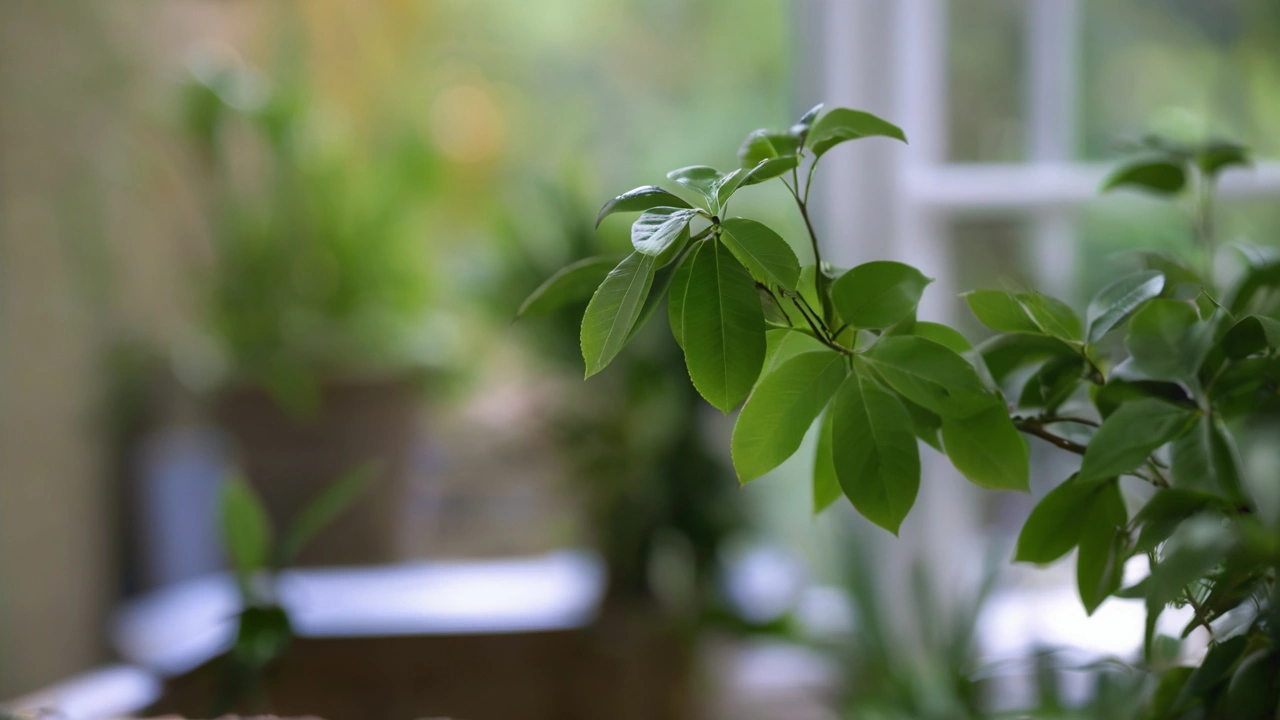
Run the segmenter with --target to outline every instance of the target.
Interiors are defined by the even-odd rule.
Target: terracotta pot
[[[239,468],[258,491],[276,528],[281,531],[326,485],[362,465],[373,463],[376,469],[369,489],[303,551],[296,564],[310,565],[342,565],[383,563],[402,559],[400,539],[410,460],[419,420],[419,393],[412,375],[374,379],[325,381],[321,386],[319,407],[311,417],[299,418],[283,410],[262,388],[248,386],[229,388],[218,397],[214,413],[218,423],[232,440]]]

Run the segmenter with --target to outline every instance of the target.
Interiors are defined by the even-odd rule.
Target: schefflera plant
[[[601,371],[666,301],[668,320],[696,389],[713,406],[727,413],[743,403],[731,441],[733,464],[742,483],[764,475],[795,453],[812,425],[822,418],[812,487],[816,512],[843,496],[867,519],[895,534],[917,498],[921,469],[917,438],[947,454],[961,474],[985,488],[1028,489],[1028,450],[995,383],[983,372],[971,343],[951,327],[915,319],[917,306],[931,279],[907,264],[877,260],[844,271],[824,263],[808,210],[815,168],[827,152],[844,142],[877,137],[907,142],[902,129],[867,112],[817,106],[784,131],[758,130],[748,135],[737,152],[741,166],[726,172],[706,166],[686,167],[667,173],[675,189],[647,185],[615,197],[602,207],[596,225],[614,213],[641,213],[630,228],[634,251],[624,258],[590,258],[565,268],[537,289],[519,310],[521,315],[539,315],[590,296],[582,323],[581,344],[588,377]],[[728,212],[738,189],[771,180],[780,182],[794,200],[808,233],[809,262],[803,265],[788,242],[766,224]]]

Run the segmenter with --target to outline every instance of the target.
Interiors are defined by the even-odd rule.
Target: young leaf
[[[1086,312],[1087,322],[1087,340],[1092,343],[1101,340],[1109,331],[1122,322],[1146,301],[1158,297],[1165,287],[1165,275],[1158,271],[1144,271],[1123,277],[1109,284],[1097,293],[1090,302]]]
[[[795,156],[784,156],[776,158],[764,160],[749,170],[745,171],[738,182],[738,187],[747,187],[779,176],[799,166],[799,158]]]
[[[523,303],[517,312],[517,317],[535,317],[546,316],[568,304],[588,300],[600,284],[621,259],[621,256],[604,256],[587,258],[568,265],[553,275],[534,291]]]
[[[1029,313],[1041,332],[1065,341],[1080,341],[1083,335],[1080,320],[1073,310],[1066,304],[1052,297],[1036,293],[1016,294],[1016,298]]]
[[[998,403],[997,397],[985,389],[972,365],[961,356],[941,345],[919,337],[903,335],[880,338],[862,357],[879,372],[893,389],[910,400],[944,417],[959,419],[970,417]]]
[[[1111,481],[1102,485],[1094,496],[1090,509],[1083,517],[1077,560],[1077,588],[1087,613],[1091,615],[1098,605],[1119,588],[1122,579],[1126,537],[1122,530],[1128,519],[1117,481]]]
[[[1012,294],[997,290],[980,290],[967,293],[964,296],[972,312],[983,325],[998,332],[1007,333],[1028,333],[1039,334],[1041,330],[1024,307]]]
[[[731,443],[732,461],[742,483],[752,480],[773,469],[795,453],[813,421],[828,403],[846,375],[847,365],[843,355],[829,350],[800,354],[786,361],[775,370],[761,378],[743,408],[734,427]]]
[[[1100,491],[1101,485],[1080,482],[1077,476],[1073,476],[1041,499],[1032,511],[1021,531],[1017,543],[1015,561],[1043,564],[1053,562],[1069,553],[1079,542],[1083,527],[1082,519],[1092,506],[1094,496]]]
[[[867,137],[880,136],[897,139],[905,143],[907,138],[900,128],[870,113],[843,108],[835,108],[818,119],[810,129],[807,140],[808,146],[812,149],[815,159],[821,156],[832,147],[843,142]]]
[[[824,106],[821,102],[806,112],[788,131],[797,137],[802,146],[805,142],[814,122]]]
[[[910,418],[895,397],[878,386],[859,363],[837,391],[832,406],[832,455],[837,478],[845,494],[864,517],[895,534],[914,503],[919,488],[920,468],[917,441],[911,430]]]
[[[762,308],[751,276],[720,242],[703,243],[693,258],[682,310],[682,333],[687,366],[695,388],[715,407],[724,412],[730,411],[745,399],[758,377],[765,355],[765,328]]]
[[[941,437],[948,456],[958,471],[975,484],[986,488],[1029,491],[1029,468],[1027,443],[1015,428],[1004,406],[995,405],[963,420],[942,417]]]
[[[839,498],[842,492],[836,473],[833,457],[832,438],[832,413],[829,408],[823,415],[820,427],[815,457],[813,483],[813,506],[815,515],[823,511]]]
[[[951,327],[937,323],[925,321],[916,321],[910,333],[941,345],[961,355],[973,351],[973,347],[964,335]]]
[[[235,570],[242,577],[247,576],[266,565],[272,542],[270,522],[258,496],[251,486],[241,477],[232,477],[225,482],[222,489],[220,504],[222,525],[222,535]]]
[[[581,345],[586,367],[586,377],[590,377],[606,367],[622,348],[630,336],[630,332],[640,314],[654,277],[655,257],[634,252],[625,259],[608,275],[592,297],[585,312],[581,328]]]
[[[1081,483],[1116,476],[1133,471],[1143,465],[1152,452],[1179,437],[1189,429],[1196,416],[1191,412],[1156,399],[1144,399],[1124,404],[1103,422],[1086,449],[1079,476]]]
[[[913,267],[901,263],[886,261],[876,261],[860,265],[846,272],[836,280],[831,291],[832,301],[844,321],[859,329],[879,329],[886,328],[909,316],[915,311],[925,287],[933,281]]]
[[[764,161],[787,156],[795,156],[800,146],[800,140],[796,135],[789,132],[780,132],[761,129],[748,134],[737,153],[742,169],[752,169]]]
[[[764,224],[744,218],[729,218],[721,223],[721,240],[757,281],[771,288],[781,287],[794,292],[799,278],[800,268],[795,253],[783,238]]]
[[[1180,192],[1186,184],[1186,172],[1181,164],[1164,158],[1148,158],[1131,162],[1121,166],[1102,183],[1101,191],[1106,192],[1119,187],[1132,187],[1158,194],[1171,195]]]
[[[718,191],[726,176],[717,170],[708,166],[690,166],[668,172],[667,177],[681,185],[701,194],[713,208],[718,206]]]
[[[355,502],[367,489],[373,476],[373,467],[363,466],[346,473],[327,487],[305,507],[293,521],[282,539],[277,551],[275,562],[276,567],[282,567],[294,561],[303,548],[322,530],[331,523]]]
[[[631,230],[631,239],[636,251],[649,256],[659,257],[670,248],[688,227],[690,221],[696,214],[694,210],[669,207],[658,207],[645,211],[633,224]]]
[[[679,197],[657,186],[647,185],[632,190],[616,197],[606,203],[599,213],[595,224],[597,229],[604,218],[614,213],[643,211],[662,206],[682,208],[687,208],[691,207],[688,203]]]
[[[1198,314],[1190,303],[1168,299],[1155,299],[1136,312],[1130,321],[1126,344],[1134,363],[1153,380],[1188,381],[1194,379],[1201,363],[1210,348],[1211,334],[1207,325],[1200,322]]]

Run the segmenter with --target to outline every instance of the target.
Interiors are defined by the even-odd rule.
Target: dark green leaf
[[[830,350],[800,354],[781,364],[777,369],[761,378],[741,411],[733,431],[731,445],[733,463],[740,479],[744,483],[760,476],[776,467],[796,452],[813,421],[828,403],[847,373],[847,363],[843,355]]]
[[[630,332],[640,315],[654,277],[655,257],[635,252],[622,261],[606,278],[592,297],[584,315],[581,330],[581,345],[586,366],[586,377],[590,377],[606,367],[631,337]]]
[[[756,221],[743,218],[731,218],[723,221],[721,225],[722,232],[721,239],[729,249],[746,268],[757,281],[771,288],[781,287],[795,292],[800,272],[799,263],[792,249],[782,237],[765,225]]]
[[[1016,370],[1052,358],[1077,356],[1076,351],[1058,339],[1045,336],[1028,334],[1010,334],[992,338],[980,345],[978,349],[985,364],[996,382],[1002,383]]]
[[[812,126],[807,137],[807,143],[816,158],[821,156],[832,147],[843,142],[868,137],[881,136],[897,139],[905,143],[907,138],[900,128],[870,113],[843,108],[835,108],[820,117]]]
[[[1230,328],[1222,340],[1222,344],[1226,354],[1231,359],[1238,360],[1256,354],[1280,349],[1280,322],[1270,317],[1250,315],[1243,318]]]
[[[1141,528],[1135,548],[1135,552],[1148,552],[1154,550],[1169,537],[1184,520],[1206,509],[1220,505],[1221,501],[1207,493],[1179,488],[1169,488],[1158,491],[1135,516],[1135,524]]]
[[[765,353],[765,328],[762,308],[751,276],[720,242],[703,243],[691,260],[692,266],[682,308],[682,333],[687,365],[695,388],[716,408],[728,412],[744,400],[759,376]]]
[[[925,287],[933,281],[911,266],[891,261],[876,261],[860,265],[846,272],[835,281],[831,291],[832,301],[844,321],[857,328],[866,329],[879,329],[886,328],[913,314]]]
[[[1203,174],[1210,176],[1217,175],[1226,168],[1233,167],[1248,167],[1254,165],[1247,149],[1241,145],[1228,141],[1218,140],[1206,143],[1199,148],[1196,154],[1196,162]]]
[[[795,156],[800,147],[800,140],[796,135],[789,132],[782,132],[760,129],[748,134],[737,153],[742,169],[750,169],[767,160],[789,156]]]
[[[587,301],[609,273],[621,260],[622,256],[603,256],[583,259],[563,268],[548,279],[527,298],[517,312],[517,317],[535,317],[547,315],[568,304]]]
[[[1185,587],[1201,578],[1211,569],[1223,560],[1234,545],[1234,538],[1217,513],[1209,513],[1192,517],[1181,524],[1167,542],[1160,562],[1153,567],[1147,582],[1147,598],[1149,607],[1160,607],[1181,597]]]
[[[1278,673],[1280,666],[1275,649],[1267,647],[1253,651],[1241,659],[1227,686],[1225,708],[1223,717],[1233,720],[1273,720],[1276,714],[1276,703],[1280,688]]]
[[[838,480],[847,497],[864,517],[895,534],[914,503],[919,486],[920,468],[917,442],[907,412],[892,394],[879,387],[860,364],[855,364],[855,372],[847,378],[836,393],[832,406],[832,440],[833,460]]]
[[[1274,413],[1280,410],[1280,357],[1261,358],[1257,357],[1235,362],[1227,367],[1211,388],[1214,408],[1227,419],[1249,413]]]
[[[941,430],[943,422],[940,416],[903,397],[899,397],[899,400],[907,411],[912,423],[912,428],[915,435],[939,452],[945,452],[942,443]]]
[[[367,489],[373,476],[373,467],[363,466],[346,473],[327,487],[305,507],[293,521],[282,539],[277,552],[276,565],[282,567],[294,561],[297,556],[314,537],[352,505]]]
[[[658,207],[645,211],[633,224],[631,230],[631,239],[636,251],[649,256],[658,257],[668,250],[688,227],[690,220],[696,215],[694,210],[669,207]]]
[[[649,185],[637,188],[616,197],[606,203],[599,212],[596,222],[597,228],[605,217],[617,213],[642,211],[662,206],[685,208],[691,207],[687,202],[675,195],[657,186]]]
[[[1116,367],[1105,385],[1096,392],[1093,399],[1102,417],[1107,418],[1126,402],[1147,398],[1157,398],[1189,410],[1197,409],[1196,404],[1181,386],[1175,383],[1161,381],[1139,380],[1125,380],[1121,375],[1120,368]]]
[[[964,420],[942,418],[941,436],[947,454],[958,471],[975,484],[992,489],[1029,490],[1028,446],[1014,426],[1005,407],[994,405]]]
[[[824,414],[821,422],[815,457],[813,487],[814,515],[822,512],[841,496],[842,490],[837,478],[832,449],[832,420],[833,414],[829,408]]]
[[[1119,588],[1122,577],[1127,537],[1122,530],[1128,519],[1117,481],[1105,482],[1094,496],[1090,510],[1083,517],[1077,560],[1077,587],[1087,613],[1091,615],[1102,602]]]
[[[1221,683],[1229,679],[1232,669],[1242,657],[1248,643],[1248,638],[1242,634],[1212,645],[1201,663],[1191,674],[1178,697],[1175,707],[1186,707]]]
[[[1082,520],[1092,507],[1094,497],[1104,485],[1095,483],[1083,483],[1073,476],[1046,495],[1031,512],[1019,535],[1014,561],[1044,564],[1055,561],[1069,553],[1079,542],[1083,528]]]
[[[1031,408],[1041,408],[1050,412],[1055,410],[1072,395],[1082,380],[1084,369],[1084,359],[1077,355],[1065,355],[1050,359],[1035,373],[1028,379],[1019,398],[1018,407]]]
[[[1230,294],[1231,298],[1228,308],[1233,316],[1238,317],[1253,313],[1268,314],[1275,309],[1276,288],[1280,288],[1280,262],[1274,262],[1248,269],[1234,291]],[[1266,303],[1269,298],[1270,304]]]
[[[966,293],[964,296],[971,310],[980,322],[992,330],[1005,333],[1041,333],[1040,329],[1026,309],[1012,294],[997,290],[979,290]]]
[[[1121,166],[1102,183],[1101,191],[1105,192],[1120,187],[1131,187],[1159,194],[1175,194],[1181,191],[1186,183],[1186,172],[1181,164],[1163,158],[1148,158],[1131,162]]]
[[[1079,475],[1081,481],[1085,482],[1116,476],[1133,471],[1143,465],[1152,452],[1179,437],[1191,427],[1196,415],[1186,410],[1155,399],[1143,399],[1125,404],[1104,421],[1087,447]]]
[[[226,481],[222,489],[221,506],[222,535],[236,572],[242,576],[250,575],[267,564],[272,542],[272,532],[270,522],[258,496],[251,486],[241,477],[232,477]]]
[[[283,608],[275,605],[250,605],[242,610],[238,617],[237,635],[231,652],[239,663],[255,671],[260,671],[272,662],[282,657],[291,643],[293,636],[293,630],[287,614]]]
[[[1087,341],[1096,343],[1112,329],[1121,323],[1146,301],[1159,296],[1164,289],[1165,279],[1163,273],[1156,271],[1145,271],[1123,277],[1109,284],[1097,293],[1090,302],[1087,311]]]
[[[1192,673],[1193,669],[1185,666],[1174,666],[1161,672],[1159,680],[1150,700],[1144,717],[1155,718],[1170,718],[1175,716],[1169,715]]]
[[[1191,430],[1172,444],[1172,482],[1177,487],[1219,494],[1238,505],[1248,504],[1242,490],[1237,453],[1227,430],[1209,415],[1201,415]]]
[[[1157,380],[1182,381],[1193,381],[1199,368],[1210,347],[1212,336],[1206,323],[1201,323],[1197,312],[1191,304],[1175,300],[1157,299],[1151,301],[1132,316],[1130,321],[1126,344],[1136,365],[1150,377]]]
[[[944,417],[962,419],[976,414],[998,403],[998,398],[984,387],[972,365],[950,349],[928,340],[914,336],[904,335],[880,338],[863,356],[885,379],[893,389],[910,400]]]

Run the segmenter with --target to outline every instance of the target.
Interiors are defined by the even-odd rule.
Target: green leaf
[[[1271,720],[1275,717],[1277,697],[1280,692],[1279,674],[1280,665],[1274,648],[1266,647],[1252,651],[1241,659],[1227,686],[1223,717],[1233,720]]]
[[[980,290],[967,293],[964,296],[972,312],[983,325],[998,332],[1007,333],[1030,333],[1039,334],[1041,330],[1024,307],[1012,294],[997,290]]]
[[[723,208],[728,200],[743,182],[749,178],[751,170],[739,168],[724,176],[716,188],[716,192],[717,206]]]
[[[862,357],[879,372],[893,389],[910,400],[944,417],[959,419],[970,417],[998,403],[998,398],[983,386],[973,366],[953,351],[941,345],[919,337],[904,335],[880,338]]]
[[[825,114],[814,123],[809,132],[806,142],[817,158],[836,145],[850,140],[879,136],[897,139],[905,143],[907,138],[900,128],[870,113],[843,108],[835,108]]]
[[[1027,380],[1018,401],[1018,406],[1025,408],[1041,408],[1050,412],[1054,411],[1072,395],[1079,386],[1084,374],[1084,359],[1077,355],[1065,355],[1050,359]]]
[[[1172,482],[1177,487],[1216,493],[1239,505],[1248,504],[1242,488],[1238,457],[1227,429],[1208,415],[1201,415],[1190,431],[1173,443],[1171,456]]]
[[[771,288],[781,287],[794,292],[799,278],[800,268],[795,253],[783,238],[764,224],[744,218],[730,218],[721,223],[721,240],[757,281]]]
[[[1248,149],[1243,146],[1233,142],[1221,140],[1208,142],[1199,148],[1196,154],[1196,162],[1202,173],[1208,176],[1213,176],[1230,167],[1249,167],[1253,165]]]
[[[1191,674],[1179,695],[1174,707],[1185,707],[1210,691],[1215,687],[1229,678],[1232,669],[1244,654],[1248,643],[1248,638],[1244,635],[1239,635],[1214,644],[1208,650],[1200,664]]]
[[[734,427],[731,443],[732,461],[742,483],[752,480],[775,468],[796,452],[813,421],[828,403],[847,375],[847,363],[841,354],[828,350],[800,354],[781,364],[777,369],[761,378],[743,408]]]
[[[832,437],[832,411],[824,412],[820,427],[815,458],[813,484],[813,499],[815,515],[826,509],[841,496],[842,490],[837,477],[833,458]]]
[[[1092,343],[1101,340],[1103,336],[1126,319],[1146,301],[1159,296],[1165,285],[1165,275],[1158,271],[1144,271],[1125,276],[1109,284],[1099,291],[1090,302],[1086,312],[1087,322],[1087,340]]]
[[[1083,336],[1081,322],[1073,310],[1066,303],[1046,295],[1025,293],[1015,296],[1031,316],[1033,320],[1043,333],[1066,341],[1080,341]]]
[[[708,166],[690,166],[671,171],[667,174],[667,178],[702,195],[712,207],[718,207],[718,190],[725,180],[726,176],[717,170]]]
[[[679,347],[684,348],[683,327],[683,308],[688,291],[692,265],[692,256],[675,267],[668,292],[668,309],[669,323],[674,337]],[[701,241],[690,249],[690,254],[694,256],[713,241]]]
[[[1186,173],[1184,167],[1180,164],[1164,158],[1145,158],[1122,165],[1102,182],[1101,192],[1106,192],[1119,187],[1131,187],[1158,194],[1171,195],[1179,192],[1186,186]]]
[[[810,334],[795,329],[785,328],[775,328],[766,331],[766,356],[762,374],[771,372],[783,363],[793,357],[802,353],[827,350],[827,346]]]
[[[900,263],[888,261],[876,261],[860,265],[839,276],[832,288],[832,300],[842,319],[855,327],[865,329],[879,329],[886,328],[911,315],[915,311],[925,287],[933,281],[913,267]]]
[[[646,299],[628,335],[628,342],[640,332],[662,303],[664,298],[668,296],[671,287],[677,275],[681,273],[681,268],[686,265],[685,261],[692,248],[682,246],[674,261],[656,272]],[[655,262],[656,266],[664,263],[661,257]]]
[[[942,417],[941,435],[946,453],[957,470],[972,482],[985,488],[1029,491],[1028,445],[1016,429],[1004,407],[996,405],[963,420]]]
[[[1143,399],[1124,404],[1103,422],[1086,449],[1079,476],[1082,482],[1117,476],[1134,470],[1143,465],[1152,452],[1179,437],[1189,429],[1196,414],[1156,399]]]
[[[242,477],[231,477],[223,485],[220,502],[223,538],[235,570],[241,576],[247,576],[266,565],[272,542],[272,530],[267,514],[256,492]]]
[[[754,168],[762,162],[776,158],[796,155],[800,147],[800,138],[789,132],[780,132],[761,129],[752,132],[746,138],[739,149],[738,156],[742,169],[749,169]]]
[[[832,404],[832,452],[837,478],[845,494],[864,517],[895,534],[914,503],[919,488],[920,466],[917,443],[906,411],[893,395],[879,387],[859,363],[855,363],[855,370],[838,389]]]
[[[1226,418],[1232,418],[1251,413],[1280,413],[1280,357],[1254,357],[1235,362],[1227,366],[1212,387],[1212,403],[1216,411]]]
[[[599,213],[595,224],[597,229],[604,218],[615,213],[643,211],[662,206],[685,208],[691,207],[688,203],[679,197],[657,186],[647,185],[632,190],[616,197],[606,203]]]
[[[1181,524],[1166,544],[1161,561],[1154,566],[1146,582],[1148,607],[1161,607],[1180,598],[1185,587],[1201,578],[1225,558],[1235,544],[1235,540],[1231,532],[1223,523],[1219,514],[1203,514],[1191,518]]]
[[[1087,613],[1091,615],[1106,598],[1119,589],[1122,578],[1126,549],[1125,544],[1127,537],[1122,529],[1129,520],[1117,482],[1111,481],[1102,485],[1094,496],[1090,509],[1083,517],[1077,560],[1077,588]]]
[[[1079,482],[1078,476],[1073,476],[1048,494],[1035,506],[1019,534],[1014,561],[1044,564],[1053,562],[1066,555],[1079,543],[1083,528],[1082,518],[1093,507],[1093,498],[1104,485]]]
[[[630,331],[640,315],[654,277],[655,257],[634,252],[625,259],[608,275],[592,297],[585,312],[581,328],[581,345],[586,367],[586,377],[590,377],[605,368],[622,348],[630,337]]]
[[[1141,528],[1135,547],[1136,552],[1146,552],[1153,551],[1170,536],[1184,520],[1204,510],[1220,505],[1221,501],[1208,493],[1180,488],[1166,488],[1158,491],[1135,516],[1135,524]]]
[[[973,347],[964,335],[951,327],[937,323],[925,321],[917,321],[912,328],[911,334],[934,342],[962,355],[973,351]]]
[[[765,356],[765,328],[762,308],[751,276],[721,243],[709,242],[702,245],[691,261],[692,265],[682,310],[682,333],[687,366],[695,388],[716,408],[728,412],[744,400],[758,378]]]
[[[1264,312],[1269,309],[1274,311],[1274,306],[1267,308],[1264,301],[1274,295],[1276,289],[1280,287],[1280,261],[1249,268],[1230,296],[1231,300],[1228,306],[1232,315],[1238,317],[1251,313]]]
[[[1040,335],[1016,333],[994,337],[982,343],[978,349],[984,363],[996,382],[1003,383],[1014,371],[1049,359],[1078,356],[1075,350],[1058,339]]]
[[[1193,381],[1201,363],[1210,349],[1212,335],[1207,324],[1200,322],[1197,311],[1189,303],[1168,299],[1157,299],[1151,301],[1132,316],[1126,343],[1135,365],[1153,379],[1175,381]]]
[[[745,187],[759,183],[782,175],[799,166],[799,158],[795,156],[785,156],[763,161],[743,174],[738,186]]]
[[[690,220],[696,215],[694,210],[669,207],[659,207],[645,211],[633,224],[631,230],[631,239],[636,251],[649,256],[658,257],[668,250],[688,227]]]
[[[618,255],[587,258],[566,266],[549,278],[526,299],[517,312],[517,317],[535,317],[546,316],[566,305],[588,300],[597,288],[622,258]]]
[[[1227,356],[1235,361],[1252,355],[1280,349],[1280,321],[1270,317],[1251,315],[1241,319],[1228,330],[1222,341],[1223,348]]]
[[[903,397],[899,396],[899,400],[907,411],[912,423],[912,429],[916,437],[924,441],[939,452],[945,452],[942,443],[941,430],[943,422],[940,416]]]
[[[297,556],[318,533],[335,520],[366,491],[373,477],[373,466],[362,466],[346,473],[327,487],[305,507],[291,523],[277,550],[276,567],[282,567],[294,561]]]

